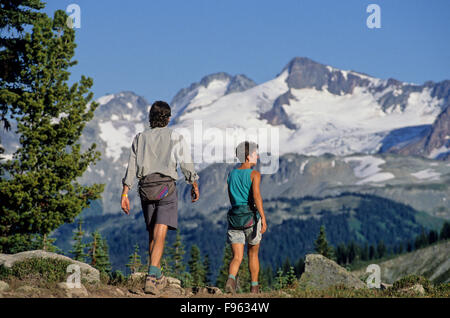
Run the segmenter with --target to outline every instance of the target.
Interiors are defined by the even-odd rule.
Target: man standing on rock
[[[176,181],[178,177],[177,170],[178,163],[187,183],[192,184],[191,195],[193,203],[199,199],[198,176],[194,169],[190,154],[190,148],[182,136],[168,127],[171,114],[170,106],[166,102],[157,101],[150,107],[149,118],[150,126],[135,136],[131,148],[128,165],[125,176],[122,180],[123,188],[121,202],[121,207],[128,216],[130,209],[130,203],[127,195],[133,184],[135,176],[139,179],[139,191],[143,213],[149,235],[149,246],[150,264],[145,286],[145,292],[156,295],[167,285],[167,280],[161,272],[160,262],[163,252],[167,230],[177,230],[178,211]]]

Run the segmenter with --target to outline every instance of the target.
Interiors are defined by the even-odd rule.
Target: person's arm
[[[132,144],[128,164],[125,176],[122,180],[123,187],[121,201],[121,207],[123,211],[128,215],[130,210],[130,205],[128,197],[128,193],[132,186],[136,175],[136,160],[137,138],[139,136],[136,136]]]
[[[121,200],[121,207],[124,212],[128,215],[130,210],[130,205],[129,201],[128,196],[129,187],[127,185],[123,185],[123,188]]]
[[[187,143],[184,139],[182,135],[175,132],[173,132],[172,137],[175,143],[174,152],[177,163],[178,163],[187,183],[192,185],[191,194],[192,202],[198,201],[200,195],[199,192],[199,188],[197,180],[200,179],[198,175],[195,171],[193,162],[190,153],[190,149]]]
[[[260,192],[260,185],[261,175],[259,171],[255,170],[251,172],[251,174],[253,199],[260,215],[262,224],[261,233],[262,235],[267,229],[267,225],[264,211],[263,206],[262,198]]]
[[[191,200],[192,202],[196,202],[199,198],[199,190],[197,181],[195,181],[192,183],[191,194]]]

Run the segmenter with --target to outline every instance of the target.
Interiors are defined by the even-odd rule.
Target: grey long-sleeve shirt
[[[182,135],[171,129],[166,126],[153,128],[148,127],[142,132],[137,134],[133,140],[127,168],[125,176],[122,180],[122,184],[127,186],[131,189],[136,176],[139,179],[148,174],[157,172],[171,177],[175,180],[178,180],[177,165],[178,162],[185,178],[186,182],[191,184],[200,178],[195,171],[190,153],[190,149]]]

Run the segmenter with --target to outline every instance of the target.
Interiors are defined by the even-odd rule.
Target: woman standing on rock
[[[236,155],[242,164],[230,172],[227,179],[229,199],[232,206],[227,215],[228,223],[227,240],[231,245],[233,256],[229,266],[229,276],[225,287],[226,291],[234,294],[236,291],[236,276],[243,258],[245,242],[248,246],[249,268],[251,276],[251,293],[259,293],[258,275],[259,273],[259,262],[258,255],[261,238],[267,227],[260,191],[260,183],[261,175],[259,171],[251,169],[256,165],[258,158],[258,144],[246,141],[239,144],[236,149]]]
[[[178,211],[176,181],[178,177],[177,170],[178,162],[187,183],[192,185],[191,194],[193,203],[199,199],[198,176],[194,169],[189,147],[181,135],[168,127],[171,114],[170,106],[166,102],[156,101],[150,108],[149,116],[150,126],[136,135],[133,141],[127,169],[125,176],[122,180],[123,188],[121,206],[124,212],[128,215],[130,210],[130,205],[127,193],[132,186],[136,176],[139,180],[139,191],[146,227],[149,234],[149,246],[150,264],[145,286],[145,293],[157,294],[166,286],[167,280],[161,272],[160,263],[163,252],[167,230],[177,230]]]

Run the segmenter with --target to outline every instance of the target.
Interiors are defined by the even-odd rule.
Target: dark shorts
[[[152,201],[144,204],[141,199],[142,209],[145,220],[147,231],[152,231],[155,224],[163,224],[167,225],[169,230],[177,230],[178,208],[178,204],[177,189],[173,193],[159,201]]]

